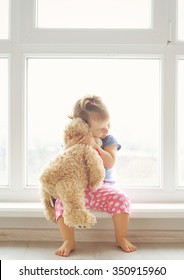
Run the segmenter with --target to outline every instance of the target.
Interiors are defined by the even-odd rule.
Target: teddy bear
[[[76,227],[89,228],[96,223],[96,218],[85,206],[85,200],[84,193],[87,186],[94,190],[98,188],[102,183],[104,179],[105,173],[102,159],[98,151],[93,148],[92,146],[80,143],[77,143],[65,149],[62,153],[58,155],[44,167],[41,173],[40,179],[41,187],[40,185],[41,197],[44,208],[45,217],[49,220],[55,222],[55,216],[54,205],[52,204],[52,200],[58,197],[61,199],[64,211],[63,216],[65,224],[70,227]],[[90,135],[90,129],[87,123],[86,123],[80,118],[73,118],[65,128],[64,133],[64,145],[67,147],[67,141],[79,136],[85,136]]]

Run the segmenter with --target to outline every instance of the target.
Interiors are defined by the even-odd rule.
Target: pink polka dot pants
[[[130,202],[128,197],[119,189],[115,188],[113,184],[111,184],[104,182],[102,186],[96,190],[92,190],[89,188],[86,189],[85,194],[85,203],[86,207],[92,209],[106,212],[112,215],[115,215],[121,213],[130,213]],[[63,215],[63,211],[64,211],[62,203],[60,199],[58,198],[55,203],[55,213],[56,219],[57,221],[59,217]]]

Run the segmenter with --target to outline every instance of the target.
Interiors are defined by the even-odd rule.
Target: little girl
[[[94,138],[90,136],[81,138],[73,139],[68,142],[66,148],[77,142],[90,145],[97,150],[101,157],[102,158],[105,170],[105,178],[102,186],[96,190],[92,190],[88,186],[85,192],[86,207],[93,209],[107,212],[112,215],[114,226],[116,239],[116,243],[124,252],[133,252],[137,248],[126,239],[126,235],[128,227],[130,207],[130,203],[128,197],[120,190],[114,187],[113,169],[116,159],[117,150],[118,150],[122,147],[113,136],[109,134],[110,122],[110,117],[107,109],[100,97],[94,96],[86,96],[77,101],[73,109],[73,115],[69,118],[74,118],[79,117],[89,124],[93,136],[98,137],[102,139],[102,145],[100,148],[96,143]],[[63,239],[63,244],[56,250],[56,255],[61,256],[69,256],[70,252],[75,250],[74,228],[69,227],[65,225],[62,215],[64,210],[62,203],[58,197],[55,203],[55,209],[56,219],[58,223],[60,232]]]

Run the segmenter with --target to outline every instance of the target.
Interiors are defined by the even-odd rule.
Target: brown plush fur
[[[89,186],[93,189],[97,188],[102,184],[104,177],[104,171],[103,162],[97,151],[93,149],[90,145],[76,144],[71,147],[65,149],[64,153],[57,156],[44,168],[40,177],[41,187],[41,196],[44,207],[44,212],[47,219],[55,222],[54,208],[51,204],[50,199],[51,197],[55,198],[59,197],[63,204],[64,211],[63,216],[65,224],[71,227],[84,227],[89,228],[96,222],[96,218],[86,209],[85,205],[84,192],[87,186]],[[90,134],[89,126],[79,118],[71,120],[71,121],[64,131],[64,143],[77,136],[85,136]]]

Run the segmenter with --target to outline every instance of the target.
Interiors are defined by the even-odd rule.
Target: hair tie
[[[90,103],[92,106],[96,106],[96,105],[95,101],[91,101]]]

